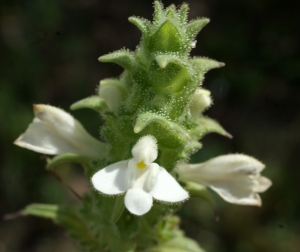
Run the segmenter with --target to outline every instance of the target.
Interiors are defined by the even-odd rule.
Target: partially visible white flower
[[[205,110],[211,106],[212,102],[211,94],[210,91],[202,88],[197,87],[192,97],[189,108],[190,108],[191,117],[192,116],[198,118],[200,113],[201,113]]]
[[[14,143],[15,144],[21,147],[29,149],[40,153],[54,155],[66,153],[73,153],[85,156],[98,157],[104,145],[99,141],[91,136],[75,118],[61,109],[48,105],[39,104],[33,106],[35,117],[33,121],[26,130]]]
[[[157,157],[158,154],[156,141],[154,137],[148,135],[141,138],[135,145],[132,150],[133,159],[121,161],[110,165],[106,167],[94,174],[91,180],[94,188],[104,194],[111,195],[116,195],[127,191],[125,197],[125,206],[130,212],[136,215],[142,215],[146,213],[151,209],[153,202],[153,198],[163,202],[180,202],[185,200],[189,197],[188,194],[168,172],[164,168],[153,162]]]
[[[231,203],[246,205],[252,205],[261,206],[262,203],[259,194],[267,190],[273,183],[267,178],[260,175],[260,172],[266,167],[261,162],[249,156],[241,154],[231,154],[229,155],[223,155],[209,160],[203,163],[195,164],[182,164],[178,166],[178,171],[180,179],[197,182],[209,187],[220,195],[225,200]]]

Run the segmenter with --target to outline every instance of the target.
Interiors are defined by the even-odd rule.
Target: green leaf
[[[50,219],[59,224],[65,227],[68,231],[69,235],[77,239],[82,246],[88,249],[88,251],[99,251],[100,246],[99,239],[95,239],[86,225],[85,222],[82,221],[77,213],[77,208],[71,207],[54,205],[46,204],[31,204],[26,207],[22,212],[22,216],[33,216]]]
[[[202,136],[207,134],[210,133],[216,133],[220,134],[229,138],[233,138],[232,137],[228,132],[227,133],[224,129],[218,122],[208,117],[206,117],[204,116],[199,119],[199,128],[200,128],[202,132]]]
[[[44,218],[50,219],[57,223],[69,228],[71,228],[75,230],[86,229],[86,227],[76,215],[75,210],[70,207],[65,206],[61,206],[49,204],[39,204],[35,203],[37,204],[31,204],[27,206],[26,207],[22,212],[23,217],[24,216],[30,216],[28,215]]]
[[[123,67],[129,71],[131,71],[133,62],[133,53],[127,50],[120,50],[109,54],[99,57],[99,61],[102,62],[106,62],[115,63]]]
[[[100,112],[104,111],[102,110],[107,108],[107,106],[105,102],[101,97],[97,96],[91,96],[93,97],[89,97],[76,102],[70,106],[71,110],[75,110],[79,109],[86,108],[92,109],[98,112]]]
[[[187,26],[186,31],[188,36],[190,40],[193,40],[195,37],[205,25],[209,23],[210,20],[207,18],[202,18],[190,22]]]
[[[119,195],[117,196],[115,202],[114,208],[112,213],[111,220],[114,224],[115,223],[118,221],[122,214],[125,208],[124,197],[125,199],[125,193],[121,195]]]

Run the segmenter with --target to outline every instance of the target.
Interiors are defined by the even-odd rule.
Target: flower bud
[[[211,94],[210,91],[207,90],[202,88],[197,88],[194,93],[190,104],[190,113],[192,117],[198,117],[200,113],[201,113],[206,109],[211,106],[212,102],[212,100],[210,94]]]
[[[116,112],[118,109],[121,103],[124,99],[124,91],[120,84],[118,80],[111,79],[107,79],[100,82],[99,92],[99,96],[104,100],[111,111]]]

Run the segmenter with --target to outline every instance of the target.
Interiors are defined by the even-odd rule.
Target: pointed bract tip
[[[234,138],[233,137],[230,133],[226,132],[224,136],[225,136],[230,139]]]

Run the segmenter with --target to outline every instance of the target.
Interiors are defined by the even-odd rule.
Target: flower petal
[[[188,194],[172,176],[162,167],[160,167],[160,170],[157,179],[157,181],[152,191],[150,192],[155,199],[160,201],[169,202],[178,202],[183,201],[189,198]]]
[[[255,181],[254,181],[249,178],[240,178],[233,180],[235,179],[224,181],[215,181],[211,184],[207,184],[210,188],[220,195],[222,198],[228,202],[236,204],[261,206],[261,201],[260,197],[257,193],[253,191],[253,187],[255,186]]]
[[[41,153],[53,155],[61,154],[69,152],[85,156],[98,157],[104,152],[105,148],[104,144],[89,135],[80,123],[69,114],[58,108],[47,105],[40,104],[34,106],[35,117],[33,121],[29,126],[25,133],[20,136],[15,142],[16,145]]]
[[[126,194],[125,197],[125,205],[128,210],[132,213],[139,216],[144,214],[148,212],[151,208],[153,203],[153,200],[152,195],[139,188],[135,188],[133,189],[129,189]]]
[[[92,176],[91,181],[96,190],[108,195],[113,195],[122,193],[128,189],[128,185],[127,174],[128,170],[127,168],[128,160],[124,160],[126,161],[121,161],[110,165],[97,172]]]
[[[256,178],[256,179],[258,183],[259,184],[255,187],[255,191],[261,193],[266,191],[272,184],[271,180],[263,176],[260,176]]]
[[[148,165],[148,172],[147,170],[146,176],[143,187],[146,192],[151,192],[155,185],[156,185],[159,173],[160,173],[160,167],[159,165],[155,163],[150,163],[152,164]]]
[[[151,163],[156,159],[158,154],[156,140],[153,136],[149,135],[147,135],[143,137],[139,139],[139,140],[134,146],[132,150],[132,154],[136,162],[140,162],[142,161],[147,165]]]

